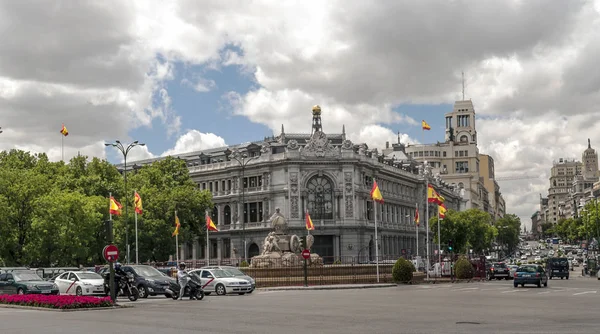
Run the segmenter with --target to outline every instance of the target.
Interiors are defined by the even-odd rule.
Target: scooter
[[[201,281],[197,275],[193,273],[187,274],[184,292],[184,296],[187,295],[190,297],[190,300],[194,299],[198,300],[202,300],[205,294],[202,285]],[[175,291],[168,289],[165,291],[172,296],[171,297],[176,301],[179,297],[179,290]]]

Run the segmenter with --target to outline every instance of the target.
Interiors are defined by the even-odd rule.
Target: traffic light
[[[451,252],[452,252],[453,248],[452,240],[448,240],[448,251]]]

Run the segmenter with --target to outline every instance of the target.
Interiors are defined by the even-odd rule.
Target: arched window
[[[212,212],[212,216],[211,217],[212,221],[216,224],[218,224],[218,207],[215,205],[213,208]]]
[[[324,176],[315,175],[307,181],[308,203],[308,209],[312,219],[333,219],[333,196],[334,192],[332,180]]]
[[[231,209],[229,205],[226,205],[224,208],[224,224],[227,225],[231,224]]]
[[[464,135],[463,134],[460,138],[460,142],[468,142],[468,136]]]

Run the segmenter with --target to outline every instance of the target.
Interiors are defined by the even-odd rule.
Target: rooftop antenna
[[[465,86],[464,71],[462,73],[462,99],[464,102],[465,98]]]

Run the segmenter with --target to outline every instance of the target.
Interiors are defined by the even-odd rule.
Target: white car
[[[88,295],[105,295],[104,286],[104,279],[98,273],[83,271],[70,271],[62,274],[57,277],[54,282],[59,288],[59,293],[61,294]]]
[[[253,290],[252,285],[248,280],[242,279],[225,270],[219,269],[198,269],[190,271],[200,277],[204,290],[205,294],[209,295],[214,291],[217,295],[236,294],[243,295]]]

